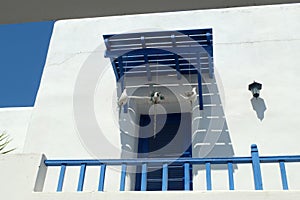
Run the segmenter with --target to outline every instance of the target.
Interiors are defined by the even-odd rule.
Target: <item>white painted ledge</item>
[[[35,193],[31,195],[31,199],[36,200],[64,200],[68,199],[77,200],[97,200],[95,199],[107,200],[111,199],[118,200],[151,200],[155,199],[172,200],[180,200],[184,199],[195,200],[199,200],[203,199],[208,200],[214,200],[218,199],[227,200],[253,199],[258,200],[294,200],[300,198],[300,191],[266,191],[240,192],[236,191],[214,192],[215,191],[207,192],[195,192],[173,191],[169,191],[165,192],[105,192],[101,193],[97,192],[81,193]]]

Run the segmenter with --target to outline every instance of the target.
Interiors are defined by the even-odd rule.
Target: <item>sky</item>
[[[29,107],[34,105],[42,74],[46,58],[53,27],[55,21],[47,21],[45,22],[36,22],[17,24],[0,25],[0,107]]]

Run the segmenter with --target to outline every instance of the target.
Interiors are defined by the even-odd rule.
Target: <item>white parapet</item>
[[[46,173],[47,169],[43,161],[47,158],[43,155],[39,154],[12,154],[10,155],[0,155],[0,172],[1,184],[0,193],[3,198],[15,200],[16,199],[27,199],[28,195],[29,195],[33,192],[38,192],[42,191],[44,183]]]

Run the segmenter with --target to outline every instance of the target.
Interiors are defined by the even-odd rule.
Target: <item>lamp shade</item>
[[[262,84],[254,81],[253,83],[249,84],[248,89],[249,90],[252,92],[253,97],[257,98],[259,97],[259,93],[262,88]]]

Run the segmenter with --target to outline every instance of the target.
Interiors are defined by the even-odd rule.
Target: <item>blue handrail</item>
[[[184,167],[184,190],[190,190],[190,181],[189,170],[190,166],[199,165],[205,166],[206,174],[206,184],[207,190],[212,190],[211,169],[211,165],[215,165],[226,164],[228,169],[229,190],[234,190],[234,178],[233,173],[234,169],[233,164],[252,164],[254,182],[255,190],[263,190],[263,185],[261,171],[260,167],[261,163],[278,163],[280,168],[281,177],[283,190],[288,190],[288,183],[285,166],[285,162],[300,162],[300,155],[284,156],[259,156],[257,145],[251,145],[251,157],[239,157],[217,158],[179,158],[175,159],[169,158],[146,158],[134,159],[107,159],[71,160],[45,160],[45,165],[49,167],[52,166],[61,166],[60,174],[58,179],[57,192],[61,192],[62,191],[66,168],[69,166],[80,166],[80,171],[77,191],[82,191],[83,189],[86,167],[91,166],[100,166],[100,173],[98,191],[103,191],[105,178],[106,166],[122,166],[120,185],[120,191],[125,191],[125,183],[127,166],[141,166],[142,170],[141,183],[141,191],[147,191],[147,170],[148,166],[160,166],[162,169],[162,191],[168,190],[168,166],[173,165],[180,165]]]

